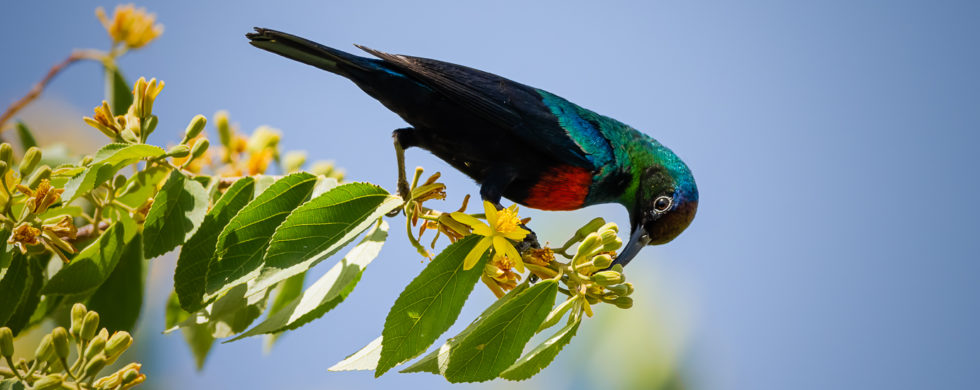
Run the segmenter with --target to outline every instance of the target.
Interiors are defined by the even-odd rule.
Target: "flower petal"
[[[473,268],[490,246],[493,239],[486,237],[479,241],[467,255],[464,259],[463,269],[466,270]]]
[[[487,201],[483,202],[486,218],[488,223],[491,227],[496,226],[497,222],[497,211],[495,206],[491,203]]]
[[[511,242],[502,236],[493,236],[493,244],[495,251],[499,254],[506,255],[510,261],[514,264],[514,268],[519,272],[524,272],[524,266],[519,253],[514,247]]]
[[[503,233],[503,236],[507,238],[512,240],[519,241],[523,240],[531,232],[518,226],[515,230],[507,233]]]
[[[473,229],[473,233],[478,235],[489,236],[491,229],[484,223],[478,219],[468,214],[461,212],[454,212],[450,214],[453,219],[459,222],[469,226]]]

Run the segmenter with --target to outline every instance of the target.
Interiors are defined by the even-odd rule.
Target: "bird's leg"
[[[404,153],[405,149],[416,145],[416,140],[413,128],[401,128],[393,131],[392,135],[396,156],[398,173],[397,190],[400,197],[407,201],[410,194],[410,188],[407,180]]]

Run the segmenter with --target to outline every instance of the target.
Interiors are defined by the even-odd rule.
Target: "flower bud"
[[[8,143],[2,143],[0,146],[0,161],[6,162],[9,167],[13,162],[13,150],[12,146]]]
[[[603,286],[607,286],[616,284],[623,283],[624,279],[623,275],[619,272],[610,270],[606,271],[601,271],[596,273],[591,276],[591,280]]]
[[[191,150],[191,160],[196,159],[202,156],[208,149],[209,145],[209,140],[202,138],[195,142]]]
[[[598,229],[599,232],[608,231],[612,231],[614,234],[619,232],[618,225],[614,222],[610,222],[605,224]]]
[[[52,343],[52,338],[51,334],[46,334],[42,339],[37,348],[35,352],[35,358],[39,361],[48,361],[54,355],[54,351]]]
[[[25,153],[20,163],[19,170],[21,177],[25,177],[31,173],[36,168],[42,157],[40,148],[35,147],[30,147]]]
[[[298,151],[293,151],[286,153],[283,159],[283,165],[287,173],[298,172],[306,162],[307,156],[306,152]]]
[[[133,339],[129,333],[125,331],[116,331],[109,339],[106,345],[105,351],[107,356],[114,360],[131,346]]]
[[[610,269],[610,270],[615,271],[621,273],[623,273],[623,268],[622,264],[614,264]]]
[[[229,123],[228,112],[223,110],[221,110],[214,114],[215,123],[221,144],[226,147],[230,147],[232,139],[232,131]]]
[[[91,155],[87,155],[83,157],[84,158],[80,161],[79,165],[83,167],[86,167],[90,165],[93,160],[93,158]]]
[[[138,370],[131,368],[124,370],[121,376],[122,384],[126,385],[130,384],[138,379],[141,375]]]
[[[633,292],[633,286],[629,283],[624,283],[622,284],[618,284],[607,286],[606,285],[606,289],[618,296],[630,296]]]
[[[603,246],[600,251],[606,252],[610,252],[615,251],[622,247],[623,244],[621,239],[618,237],[616,237],[608,242],[604,242]]]
[[[28,182],[28,188],[36,188],[40,184],[42,180],[49,179],[52,173],[52,169],[47,165],[44,165],[34,173],[31,177]]]
[[[9,168],[9,166],[7,162],[0,160],[0,175],[6,175],[7,172]]]
[[[202,115],[196,115],[191,121],[188,125],[185,131],[185,134],[180,144],[186,144],[192,139],[198,136],[202,132],[206,125],[207,121],[206,117]]]
[[[189,146],[181,144],[173,147],[167,152],[167,155],[172,157],[181,158],[187,157],[190,153],[191,150]]]
[[[33,386],[32,388],[36,390],[54,390],[66,388],[63,385],[63,376],[60,374],[50,374],[34,382]]]
[[[632,307],[633,305],[633,299],[629,297],[624,296],[620,296],[622,297],[616,298],[613,302],[613,304],[619,308],[624,309],[628,309]]]
[[[106,356],[102,355],[98,355],[92,359],[85,365],[83,373],[83,378],[95,377],[107,364]]]
[[[70,352],[70,345],[68,337],[68,331],[63,327],[57,327],[51,332],[52,338],[52,343],[57,356],[63,359],[67,359]]]
[[[84,355],[86,360],[90,360],[105,350],[107,339],[107,335],[100,332],[100,334],[93,338],[90,342],[88,346],[86,347]]]
[[[72,306],[70,315],[71,323],[70,332],[75,338],[79,338],[84,318],[87,312],[87,309],[83,303],[77,303]]]
[[[617,238],[617,233],[615,230],[609,229],[602,229],[597,232],[601,235],[600,236],[603,243],[604,244],[605,244],[614,240]]]
[[[82,340],[86,342],[92,339],[95,335],[98,329],[100,318],[99,314],[94,311],[89,311],[85,316],[83,320],[82,326],[80,332],[80,336]]]
[[[0,356],[7,358],[13,357],[14,348],[13,341],[13,335],[11,329],[8,327],[0,327]]]
[[[577,249],[575,257],[583,259],[587,258],[596,252],[600,248],[601,244],[601,238],[598,234],[594,233],[590,233],[582,242]]]
[[[594,268],[599,270],[603,270],[609,267],[612,263],[612,258],[607,254],[600,254],[593,257],[592,263]]]

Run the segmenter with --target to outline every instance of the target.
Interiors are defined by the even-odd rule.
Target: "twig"
[[[78,242],[86,240],[93,237],[97,235],[94,224],[90,224],[82,227],[78,229],[75,239],[67,241],[74,242]],[[105,230],[109,227],[109,223],[103,220],[99,225],[99,231]]]
[[[12,104],[0,116],[0,133],[7,129],[4,126],[11,118],[30,103],[38,98],[46,86],[50,83],[53,78],[70,65],[80,60],[102,60],[107,54],[96,50],[88,49],[90,50],[76,50],[63,61],[55,65],[50,69],[42,80],[33,86],[31,90],[23,97]]]

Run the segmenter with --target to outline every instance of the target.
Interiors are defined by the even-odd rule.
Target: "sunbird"
[[[358,45],[354,46],[378,58],[361,57],[296,36],[266,28],[255,28],[256,32],[245,34],[253,46],[345,77],[412,126],[393,130],[393,136],[399,170],[398,191],[404,198],[408,191],[403,154],[406,148],[417,147],[427,150],[479,183],[481,197],[499,207],[501,196],[533,208],[545,210],[572,210],[602,203],[620,203],[630,212],[631,237],[613,263],[625,266],[644,246],[668,243],[688,227],[697,212],[698,190],[690,169],[675,153],[651,137],[621,122],[586,109],[552,93],[476,69],[431,59],[386,53]]]

